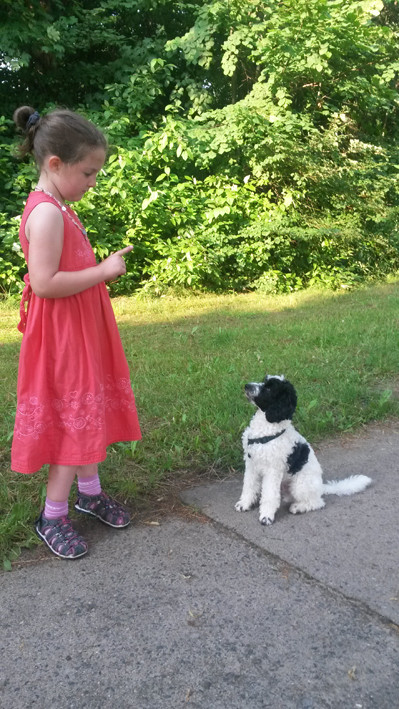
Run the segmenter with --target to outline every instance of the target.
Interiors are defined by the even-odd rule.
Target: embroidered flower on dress
[[[88,405],[92,404],[95,399],[95,398],[92,393],[87,393],[82,395],[82,402],[84,405]],[[100,394],[99,397],[96,397],[97,402],[102,400],[102,396]]]

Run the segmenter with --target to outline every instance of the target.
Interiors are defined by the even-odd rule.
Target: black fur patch
[[[310,449],[308,443],[297,442],[294,447],[287,460],[288,466],[289,467],[288,472],[289,474],[293,475],[300,471],[307,462],[308,461]]]

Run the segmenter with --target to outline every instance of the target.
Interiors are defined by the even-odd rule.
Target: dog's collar
[[[277,438],[282,435],[285,431],[285,429],[283,429],[283,430],[273,435],[256,438],[248,439],[248,444],[265,444]]]

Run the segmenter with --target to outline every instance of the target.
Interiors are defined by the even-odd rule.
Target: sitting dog
[[[247,511],[259,501],[259,519],[262,525],[272,525],[281,501],[281,490],[287,490],[291,513],[301,513],[322,508],[325,504],[322,494],[350,495],[363,490],[372,482],[369,477],[362,475],[355,475],[339,481],[333,481],[323,484],[321,467],[312,448],[296,430],[291,421],[296,408],[297,398],[293,385],[282,376],[267,376],[262,383],[250,383],[245,385],[245,395],[258,408],[242,437],[245,466],[243,487],[240,499],[235,506],[236,511]]]

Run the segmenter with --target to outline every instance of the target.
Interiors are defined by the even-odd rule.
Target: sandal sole
[[[93,516],[100,520],[103,523],[113,528],[119,529],[127,527],[130,523],[131,521],[130,519],[127,523],[120,525],[115,525],[105,520],[100,516],[94,512],[90,510],[88,510],[81,508],[76,504],[75,503],[74,507],[76,511]]]

